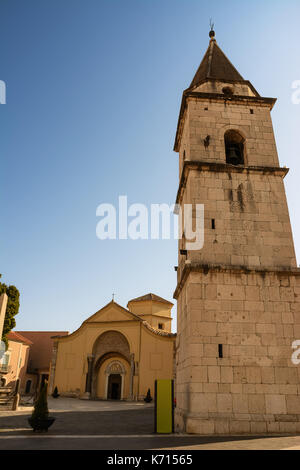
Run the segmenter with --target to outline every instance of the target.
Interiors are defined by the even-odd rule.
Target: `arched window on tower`
[[[224,135],[226,155],[226,163],[233,165],[244,165],[245,163],[244,154],[245,140],[238,131],[232,130],[228,130]]]

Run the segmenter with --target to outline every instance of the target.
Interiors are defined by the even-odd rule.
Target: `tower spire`
[[[216,80],[228,82],[228,81],[239,82],[246,82],[243,78],[219,47],[215,38],[214,23],[210,22],[210,28],[209,34],[210,40],[208,48],[190,85],[189,89],[193,89],[204,81],[207,80]]]

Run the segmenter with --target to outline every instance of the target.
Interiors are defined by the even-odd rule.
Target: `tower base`
[[[255,415],[251,416],[247,415],[240,415],[230,416],[222,415],[205,418],[192,413],[184,414],[179,412],[175,414],[175,431],[189,434],[208,435],[248,435],[296,433],[300,433],[300,415],[289,416],[283,415]]]
[[[176,412],[175,431],[199,434],[246,434],[291,433],[300,432],[300,365],[298,361],[300,349],[296,349],[295,342],[300,339],[300,270],[286,271],[265,270],[261,272],[254,270],[247,272],[241,269],[211,268],[205,271],[196,265],[188,274],[179,294],[179,316],[180,334],[177,339],[176,370]]]

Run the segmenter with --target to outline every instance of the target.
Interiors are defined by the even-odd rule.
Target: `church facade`
[[[126,309],[112,301],[100,310],[83,322],[79,329],[67,336],[53,338],[54,342],[53,355],[50,368],[49,393],[57,386],[59,393],[63,396],[71,396],[86,399],[142,400],[146,395],[149,388],[152,398],[154,394],[154,384],[156,379],[172,379],[174,374],[175,334],[171,333],[171,309],[173,304],[162,298],[153,294],[146,295],[129,301]]]
[[[260,96],[251,83],[243,78],[219,47],[211,30],[209,46],[190,86],[183,94],[174,149],[179,155],[180,179],[176,202],[183,208],[185,204],[204,204],[204,247],[197,251],[186,251],[184,237],[179,243],[177,286],[173,297],[177,299],[176,408],[176,431],[204,434],[222,434],[300,432],[300,367],[292,363],[292,343],[300,337],[300,271],[297,267],[284,183],[288,168],[280,167],[270,113],[276,100]]]

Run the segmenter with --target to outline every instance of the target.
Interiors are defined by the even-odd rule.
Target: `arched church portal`
[[[111,330],[100,335],[95,342],[93,348],[90,383],[91,381],[91,398],[110,399],[119,400],[132,398],[133,388],[134,360],[134,355],[130,353],[130,346],[125,336],[121,333],[117,331]]]
[[[105,395],[107,400],[122,400],[124,397],[124,384],[126,371],[122,363],[118,361],[112,361],[108,366],[105,371],[106,379],[106,391]]]

